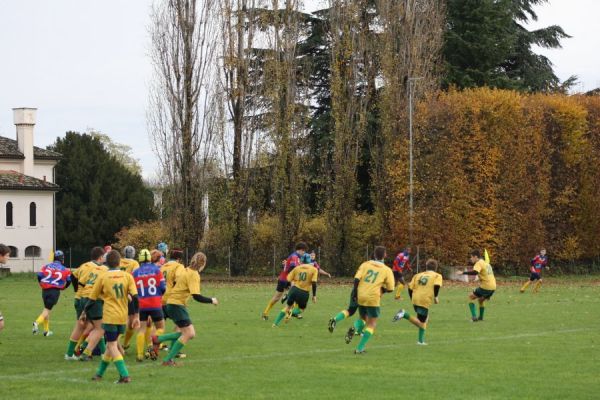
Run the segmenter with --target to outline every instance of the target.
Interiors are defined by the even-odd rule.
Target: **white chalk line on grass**
[[[205,363],[226,362],[242,360],[256,360],[274,358],[302,356],[313,354],[320,354],[346,352],[350,351],[354,347],[342,346],[340,348],[330,349],[316,349],[298,352],[281,353],[283,352],[249,355],[234,355],[216,358],[202,358],[184,361],[182,366],[199,362]],[[590,331],[594,330],[590,328],[579,328],[542,332],[523,333],[503,336],[477,337],[465,339],[458,339],[432,342],[432,346],[477,342],[485,342],[497,340],[512,340],[532,337],[551,336]],[[70,371],[60,370],[62,371],[46,371],[34,373],[6,375],[0,375],[0,381],[13,381],[28,380],[32,378],[68,382],[90,383],[90,379],[83,379],[63,376]],[[150,361],[141,365],[130,364],[129,368],[134,371],[151,367],[158,368],[165,368],[160,365],[160,359],[154,362]],[[390,349],[406,347],[406,344],[391,344],[389,345],[376,345],[370,346],[370,349]],[[96,362],[90,362],[82,363],[78,361],[68,361],[68,363],[77,363],[83,366],[90,365],[96,366]]]

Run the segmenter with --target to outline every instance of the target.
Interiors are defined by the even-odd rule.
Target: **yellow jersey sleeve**
[[[93,300],[97,300],[101,295],[103,287],[103,283],[104,277],[102,277],[95,282],[90,295],[89,294],[89,299]]]
[[[479,273],[481,273],[483,266],[486,263],[482,260],[479,260],[476,264],[475,262],[473,269]]]
[[[190,269],[188,272],[188,286],[189,294],[192,295],[196,294],[200,294],[200,276],[198,272]]]
[[[364,267],[365,264],[363,263],[358,269],[354,277],[356,279],[362,280],[362,279],[364,275],[365,268]]]
[[[441,274],[437,273],[436,272],[436,276],[434,281],[434,285],[439,285],[441,287],[443,284],[443,278]]]
[[[128,279],[127,286],[127,293],[132,296],[138,295],[137,287],[135,283],[135,281],[132,275],[131,274],[127,274],[127,281]]]
[[[297,271],[297,267],[293,269],[292,270],[290,273],[288,273],[286,278],[288,282],[292,282],[296,277]]]
[[[414,290],[416,285],[417,277],[421,274],[415,274],[417,275],[413,275],[413,276],[409,284],[408,283],[408,287],[410,290]]]
[[[318,280],[318,276],[319,274],[317,269],[313,267],[314,268],[313,275],[311,281],[311,282],[316,283]]]
[[[387,278],[385,283],[386,285],[386,290],[389,292],[393,291],[395,287],[395,279],[393,273],[393,272],[389,267],[385,267],[387,270]]]

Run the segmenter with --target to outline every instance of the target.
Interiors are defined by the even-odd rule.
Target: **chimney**
[[[16,125],[17,135],[17,142],[19,151],[24,155],[25,159],[24,159],[21,172],[26,175],[32,176],[34,172],[33,143],[33,131],[35,123],[37,108],[14,108],[13,110],[14,124]]]

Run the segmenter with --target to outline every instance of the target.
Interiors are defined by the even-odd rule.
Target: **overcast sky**
[[[106,133],[118,142],[127,144],[134,148],[134,156],[140,160],[146,177],[154,175],[156,167],[146,129],[145,113],[148,82],[151,74],[148,56],[148,35],[149,13],[152,0],[0,0],[0,136],[16,137],[12,117],[12,108],[25,106],[38,108],[35,142],[36,146],[44,147],[69,130],[82,132],[90,128]],[[573,38],[564,40],[562,50],[540,50],[554,62],[556,74],[563,80],[576,74],[582,83],[576,89],[586,91],[600,86],[600,25],[598,21],[600,0],[551,0],[549,4],[537,8],[539,19],[532,27],[539,27],[556,24],[562,26]]]

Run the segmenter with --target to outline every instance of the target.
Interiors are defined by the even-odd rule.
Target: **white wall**
[[[47,181],[53,183],[53,171],[56,161],[52,160],[36,160],[34,166],[33,172],[31,176],[43,180],[45,175]],[[11,170],[23,173],[23,160],[14,160],[0,159],[0,170]]]
[[[46,181],[54,183],[53,176],[53,171],[56,161],[50,160],[36,160],[34,165],[33,176],[39,179],[44,180],[44,176],[46,177]]]
[[[10,259],[7,265],[11,268],[11,272],[17,272],[38,271],[42,264],[47,262],[49,254],[53,249],[53,192],[20,190],[16,191],[9,191],[1,190],[0,195],[0,240],[3,244],[16,247],[18,251],[18,257]],[[25,258],[25,248],[32,245],[41,247],[40,259]],[[29,206],[32,201],[36,203],[37,219],[35,227],[29,227]],[[13,227],[6,227],[6,204],[10,200],[13,204]]]

